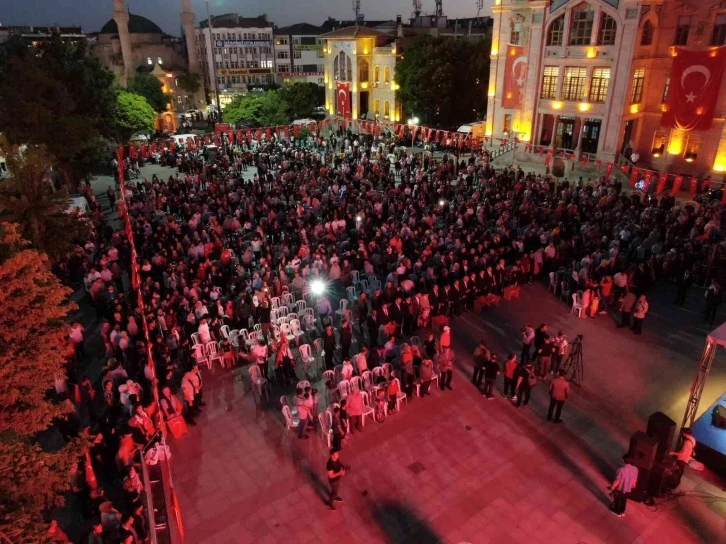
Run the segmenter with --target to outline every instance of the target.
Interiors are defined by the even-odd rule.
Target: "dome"
[[[152,21],[142,16],[130,13],[128,25],[129,33],[136,34],[165,34],[158,25]],[[115,20],[111,19],[101,29],[100,34],[118,34],[118,27]]]

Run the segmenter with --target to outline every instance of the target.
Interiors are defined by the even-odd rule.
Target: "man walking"
[[[343,502],[343,500],[338,494],[341,478],[346,474],[347,470],[340,461],[339,457],[340,449],[331,449],[329,458],[326,464],[326,469],[330,487],[330,493],[328,503],[328,505],[331,510],[336,510],[335,506],[335,502]]]
[[[516,390],[516,383],[519,366],[516,354],[511,353],[504,364],[504,383],[503,396],[505,397],[509,394],[511,394],[511,400],[515,402],[517,401]]]
[[[453,366],[455,359],[454,353],[448,345],[439,355],[438,362],[441,375],[440,380],[440,388],[443,392],[446,389],[452,390],[451,383],[453,375]]]
[[[490,358],[485,363],[485,367],[484,371],[485,377],[485,386],[483,394],[487,399],[492,400],[495,398],[493,393],[496,379],[500,373],[500,368],[496,358],[498,358],[496,354],[491,354]]]
[[[631,323],[631,315],[636,302],[637,298],[634,292],[628,291],[625,295],[620,302],[619,309],[621,313],[621,324],[617,326],[620,328],[629,327]]]
[[[517,380],[517,395],[516,406],[521,407],[522,403],[526,406],[530,398],[532,388],[536,385],[537,381],[534,368],[531,361],[528,361],[520,368]]]
[[[615,479],[608,489],[612,489],[613,503],[610,509],[613,513],[619,517],[623,517],[625,513],[627,501],[627,496],[637,484],[638,474],[638,468],[631,464],[632,459],[628,453],[623,458],[624,465],[618,469]]]
[[[521,358],[522,364],[529,360],[530,356],[530,352],[534,339],[535,335],[535,331],[529,322],[521,331],[523,344]]]
[[[552,380],[549,387],[550,397],[550,402],[548,412],[547,420],[552,421],[554,411],[554,423],[562,423],[561,414],[562,408],[569,395],[570,385],[565,376],[565,370],[559,370],[558,377]]]
[[[481,340],[479,346],[475,349],[473,354],[474,370],[472,379],[472,383],[479,389],[481,389],[481,384],[484,377],[486,363],[490,357],[490,353],[485,344],[485,340]]]

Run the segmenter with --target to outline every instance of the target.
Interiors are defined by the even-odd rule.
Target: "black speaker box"
[[[647,433],[650,437],[657,439],[658,445],[656,456],[656,462],[665,458],[672,445],[676,430],[676,423],[666,415],[661,412],[655,412],[648,418]]]
[[[663,495],[672,490],[676,489],[680,483],[682,473],[677,461],[669,456],[655,463],[650,473],[648,485],[648,492],[651,497],[658,497]]]
[[[636,483],[636,485],[627,496],[630,500],[643,503],[650,499],[649,489],[650,487],[650,471],[642,468],[638,468],[638,477]]]
[[[629,454],[632,460],[631,463],[638,468],[650,471],[654,464],[659,444],[657,440],[645,433],[638,431],[632,435],[630,442]]]
[[[712,424],[718,428],[722,429],[726,429],[726,407],[720,404],[717,404],[712,413]]]

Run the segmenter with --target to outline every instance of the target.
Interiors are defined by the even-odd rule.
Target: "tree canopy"
[[[121,142],[126,143],[133,135],[140,134],[148,134],[154,131],[156,113],[143,96],[122,90],[118,95],[115,113],[117,129]]]
[[[489,65],[490,43],[486,41],[474,42],[424,35],[417,38],[405,51],[402,60],[396,65],[395,80],[399,87],[397,95],[407,113],[419,117],[422,123],[433,127],[449,129],[462,124],[483,118],[486,111]]]
[[[88,160],[78,160],[97,148],[100,137],[115,137],[114,111],[117,91],[113,74],[88,53],[84,42],[68,43],[57,38],[44,43],[37,49],[29,48],[22,41],[11,39],[3,45],[0,57],[0,71],[4,75],[0,80],[0,126],[11,144],[45,145],[70,183],[90,172],[79,168],[89,168]]]
[[[310,83],[294,83],[275,90],[258,93],[252,93],[246,96],[236,96],[223,110],[223,121],[235,124],[242,121],[255,126],[271,126],[288,124],[296,119],[307,118],[311,117],[316,106],[320,106],[324,99],[324,92],[322,97],[317,85]]]
[[[127,86],[127,91],[133,93],[143,96],[151,107],[157,112],[161,112],[165,111],[170,99],[168,95],[164,93],[162,83],[154,76],[150,74],[139,74],[129,79]]]
[[[35,248],[46,253],[53,259],[57,258],[74,250],[78,240],[85,236],[88,230],[86,222],[75,213],[65,213],[69,205],[69,198],[67,190],[52,191],[52,183],[49,178],[52,164],[52,159],[44,146],[29,146],[22,148],[16,145],[9,145],[3,135],[0,139],[0,151],[5,157],[10,177],[0,185],[0,220],[19,224],[20,232],[25,239],[30,241]]]
[[[196,94],[201,88],[201,79],[199,74],[193,73],[185,73],[177,76],[177,83],[179,87],[185,91],[190,94]]]

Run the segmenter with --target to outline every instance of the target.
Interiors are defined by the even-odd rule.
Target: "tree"
[[[68,298],[73,290],[62,286],[50,269],[48,258],[34,249],[30,249],[21,237],[17,225],[0,222],[0,280],[4,288],[0,291],[0,474],[4,482],[0,489],[0,533],[14,543],[49,542],[44,516],[49,509],[63,504],[63,495],[68,489],[70,467],[76,462],[83,446],[80,438],[55,451],[46,451],[35,441],[35,435],[49,427],[55,418],[63,418],[74,409],[70,401],[55,404],[47,395],[57,373],[62,371],[65,360],[64,340],[70,330],[64,320],[76,307]]]
[[[324,91],[322,101],[320,98],[319,86],[313,83],[304,83],[298,82],[290,85],[283,86],[278,92],[278,99],[280,103],[280,107],[285,116],[291,120],[306,118],[310,118],[316,106],[324,105]]]
[[[156,113],[143,96],[125,91],[120,91],[117,98],[117,104],[115,113],[117,129],[122,143],[127,142],[134,134],[147,134],[153,132],[155,124]]]
[[[115,136],[114,112],[117,92],[113,74],[88,53],[85,42],[69,43],[55,38],[36,48],[30,48],[20,40],[11,39],[3,45],[0,57],[0,72],[4,74],[0,81],[0,126],[12,145],[45,145],[70,184],[90,172],[73,169],[88,167],[87,161],[77,160],[99,145],[99,138]]]
[[[199,74],[193,73],[185,73],[177,76],[177,83],[178,87],[190,94],[193,95],[199,92],[201,88],[201,80]]]
[[[412,45],[407,48],[404,56],[396,67],[395,80],[399,87],[397,98],[403,105],[405,111],[420,118],[423,124],[449,129],[462,124],[483,118],[486,111],[489,65],[490,43],[486,41],[474,42],[424,35],[415,39]]]
[[[307,118],[311,117],[316,106],[321,105],[320,93],[315,84],[307,83],[295,83],[278,89],[259,93],[252,93],[246,96],[237,96],[223,110],[223,121],[235,124],[242,121],[258,126],[271,126],[288,124],[296,119]]]
[[[0,220],[18,224],[22,236],[31,242],[35,248],[47,253],[51,258],[55,259],[74,250],[78,241],[87,235],[88,227],[86,221],[80,217],[77,212],[66,213],[69,203],[68,193],[65,189],[53,192],[49,176],[52,159],[44,146],[28,146],[24,149],[9,145],[3,136],[0,140],[0,153],[4,154],[10,176],[0,186]]]
[[[162,84],[157,78],[150,74],[140,74],[129,79],[127,86],[129,92],[143,96],[156,112],[161,112],[165,111],[170,100],[169,95],[164,93]]]

